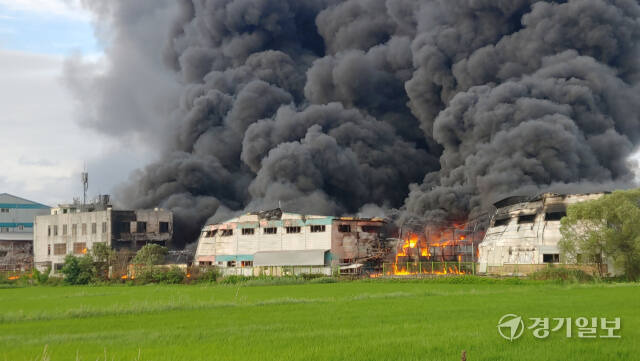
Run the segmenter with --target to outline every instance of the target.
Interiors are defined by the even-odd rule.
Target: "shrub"
[[[165,258],[168,253],[168,248],[155,244],[147,244],[140,249],[136,254],[133,260],[134,263],[139,264],[147,265],[148,266],[162,264],[165,260]]]
[[[207,268],[203,270],[200,270],[200,272],[198,276],[198,280],[202,282],[216,282],[221,275],[219,270],[216,268],[211,267],[213,268]]]
[[[570,269],[562,267],[551,267],[532,273],[529,277],[535,280],[553,280],[565,282],[575,282],[577,283],[590,282],[594,280],[593,276],[581,270],[577,269]]]
[[[224,284],[235,284],[243,282],[245,282],[251,279],[250,277],[239,275],[230,275],[223,278],[222,277],[221,283]]]
[[[165,274],[165,282],[171,284],[177,284],[181,283],[185,281],[186,275],[184,271],[180,268],[176,266],[172,266]]]
[[[36,268],[34,267],[32,271],[32,275],[31,276],[34,281],[38,284],[46,284],[49,278],[49,276],[51,269],[50,267],[47,268],[45,272],[41,272]]]
[[[65,262],[62,268],[61,272],[64,276],[65,282],[71,284],[87,284],[94,281],[96,277],[96,270],[91,255],[85,255],[80,257],[76,257],[72,255],[67,255],[65,258]]]

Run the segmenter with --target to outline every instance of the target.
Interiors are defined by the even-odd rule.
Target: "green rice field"
[[[482,280],[462,278],[448,281],[384,280],[273,285],[256,283],[221,285],[72,286],[11,288],[0,289],[0,360],[331,360],[460,360],[462,350],[466,350],[468,360],[640,360],[640,285],[636,283],[606,284],[563,284],[513,280],[486,282]],[[532,330],[524,330],[522,337],[513,341],[504,340],[497,332],[498,319],[507,312],[523,316],[526,326],[530,325],[529,317],[621,317],[620,339],[580,339],[575,328],[572,337],[567,338],[564,329],[554,332],[544,339],[533,338]]]

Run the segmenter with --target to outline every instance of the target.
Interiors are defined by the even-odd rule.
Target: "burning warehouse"
[[[548,266],[549,264],[560,263],[560,255],[558,244],[562,237],[560,231],[560,219],[566,215],[567,206],[574,203],[597,199],[605,193],[567,194],[544,193],[533,197],[514,196],[503,199],[494,204],[497,210],[492,219],[483,241],[479,246],[479,272],[493,274],[526,274]],[[614,271],[610,263],[607,267],[610,273]]]
[[[253,275],[263,273],[278,275],[288,272],[331,274],[332,270],[341,267],[346,271],[359,269],[367,262],[384,254],[382,237],[384,221],[378,218],[362,218],[307,215],[283,212],[280,208],[267,211],[247,213],[219,224],[209,224],[204,226],[198,242],[195,261],[200,265],[216,265],[226,273]]]

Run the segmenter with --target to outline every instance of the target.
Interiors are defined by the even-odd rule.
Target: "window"
[[[9,213],[9,209],[7,208],[0,208],[0,213]]]
[[[204,233],[204,237],[210,238],[215,236],[218,230],[216,229],[217,230],[206,231],[202,233]]]
[[[48,227],[48,236],[51,236],[52,232],[51,233],[52,230],[50,224]]]
[[[264,230],[263,233],[266,234],[277,234],[277,228],[275,227],[268,227],[263,229]]]
[[[54,236],[57,236],[58,234],[58,225],[54,225]]]
[[[91,233],[94,234],[98,233],[97,232],[97,225],[94,221],[91,226],[92,230],[91,228]]]
[[[76,242],[78,243],[73,243],[73,253],[76,254],[86,254],[87,251],[85,242]]]
[[[7,227],[2,227],[1,229],[0,227],[0,232],[9,232],[9,228]]]
[[[63,229],[62,233],[63,235],[67,235],[68,231],[68,227],[67,225],[63,225]]]
[[[382,227],[377,226],[365,225],[362,226],[362,231],[366,233],[379,233],[381,228]]]
[[[102,222],[102,233],[107,233],[107,224],[106,222]]]
[[[66,254],[66,244],[64,243],[57,243],[59,244],[54,244],[54,255],[62,255]]]
[[[338,231],[342,233],[350,233],[351,231],[351,226],[347,224],[340,224],[338,227]]]
[[[301,227],[299,226],[291,226],[284,229],[286,229],[286,233],[300,233],[301,229]]]
[[[48,244],[47,251],[47,255],[51,255],[51,244]]]
[[[84,223],[82,225],[82,235],[86,235],[87,233],[87,225],[88,224]]]
[[[562,218],[566,216],[566,211],[557,211],[553,212],[545,213],[545,221],[558,221],[562,219]]]
[[[119,223],[120,231],[119,233],[123,234],[127,234],[130,233],[131,227],[130,223],[128,222],[121,222]],[[103,233],[105,233],[104,231],[103,229]],[[104,223],[102,224],[104,225]],[[102,227],[104,228],[104,226]]]
[[[224,229],[219,231],[221,231],[221,236],[224,237],[232,236],[233,234],[233,230],[231,229]]]
[[[236,261],[234,260],[232,261],[228,261],[227,263],[227,267],[236,267]]]
[[[137,222],[136,225],[136,232],[139,233],[146,233],[147,231],[147,223],[145,222]]]
[[[534,223],[536,215],[534,214],[530,215],[520,215],[518,219],[518,224]]]
[[[18,230],[24,230],[24,225],[18,225]]]
[[[63,263],[58,263],[54,264],[54,271],[56,272],[60,272],[62,269],[64,265]]]
[[[8,251],[0,251],[0,258],[5,257],[8,253]]]
[[[560,262],[559,258],[559,254],[543,254],[543,263],[558,263]]]
[[[252,267],[253,265],[253,261],[241,261],[241,267]]]
[[[325,232],[326,228],[326,226],[324,225],[311,225],[310,228],[310,230],[312,233]]]
[[[252,228],[243,228],[242,231],[242,235],[254,235],[254,229]]]
[[[169,231],[169,222],[159,222],[159,232],[162,233],[168,233]]]
[[[77,235],[77,224],[72,224],[72,235],[75,235],[73,236]]]
[[[496,227],[501,226],[505,226],[509,224],[510,220],[510,218],[504,218],[500,219],[496,219],[494,223],[495,228]]]

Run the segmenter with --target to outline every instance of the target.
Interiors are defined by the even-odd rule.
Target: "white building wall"
[[[74,253],[74,243],[85,243],[87,249],[91,249],[96,242],[103,242],[110,246],[111,244],[111,208],[104,211],[60,214],[40,216],[36,217],[35,225],[34,246],[34,261],[36,266],[41,269],[47,268],[43,263],[50,262],[52,265],[64,263],[65,255]],[[55,253],[56,244],[66,244],[66,254],[55,255]],[[86,224],[86,234],[82,234],[82,224]],[[92,233],[92,225],[96,223],[96,232]],[[76,224],[77,229],[75,234],[73,234],[73,225]],[[65,225],[68,227],[66,236],[63,231]],[[103,233],[103,222],[106,226],[106,230]],[[57,226],[57,236],[55,233],[55,226]]]

